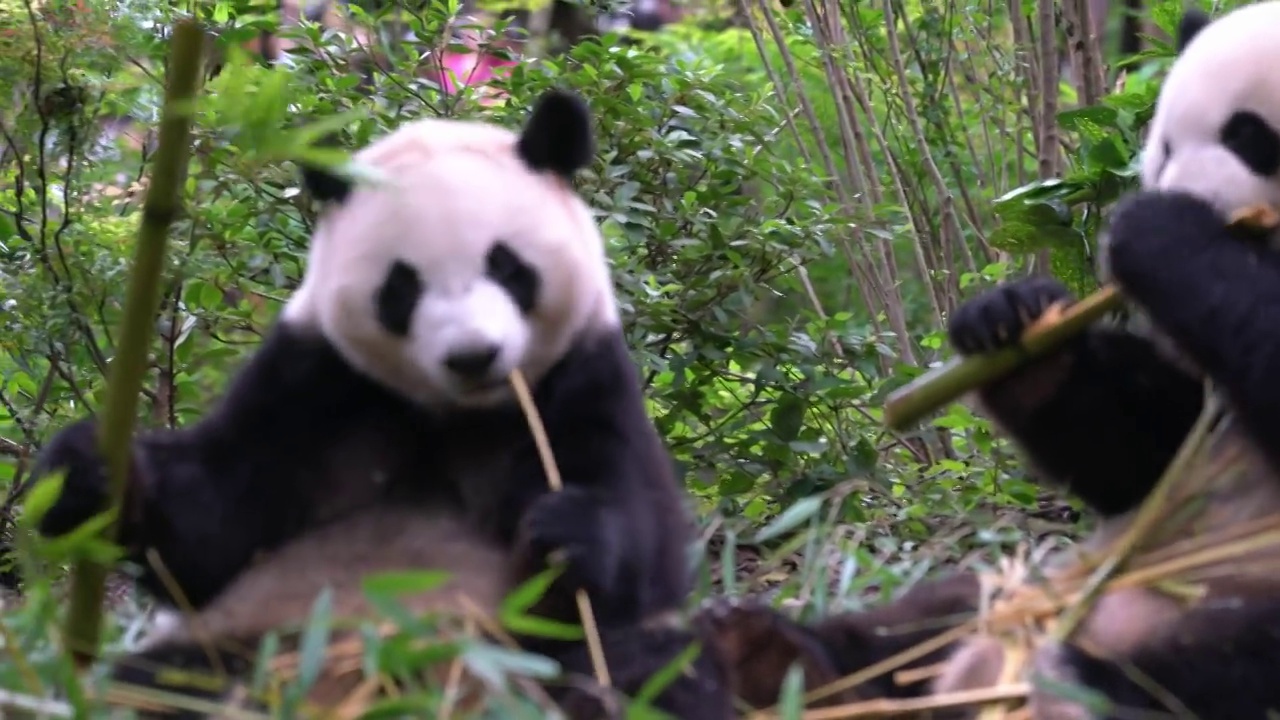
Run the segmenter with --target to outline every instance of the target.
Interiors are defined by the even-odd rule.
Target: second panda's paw
[[[530,506],[524,519],[524,535],[531,551],[536,557],[565,562],[565,579],[572,587],[584,589],[592,595],[606,595],[613,589],[613,578],[616,567],[616,528],[608,521],[606,508],[589,491],[568,485],[560,491],[543,494]]]
[[[104,509],[107,496],[106,468],[97,444],[96,422],[91,417],[76,422],[58,431],[40,453],[32,470],[32,478],[36,480],[61,472],[64,478],[59,497],[39,521],[38,529],[44,536],[57,536],[71,531]]]
[[[966,355],[988,352],[1016,344],[1028,328],[1054,308],[1061,309],[1073,301],[1069,291],[1058,281],[1050,277],[1036,276],[1001,285],[959,306],[952,315],[948,329],[950,341],[959,353]]]

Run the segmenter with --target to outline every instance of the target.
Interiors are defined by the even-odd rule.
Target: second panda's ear
[[[590,163],[594,148],[589,112],[580,98],[567,92],[549,91],[539,98],[517,144],[517,151],[526,164],[535,171],[548,170],[567,178]]]
[[[301,171],[303,184],[314,198],[322,202],[343,202],[352,190],[352,182],[348,179],[325,169],[307,166],[303,165]]]
[[[1210,24],[1211,20],[1210,16],[1197,8],[1188,8],[1180,21],[1177,31],[1176,44],[1176,53],[1181,54],[1192,40],[1206,27]]]

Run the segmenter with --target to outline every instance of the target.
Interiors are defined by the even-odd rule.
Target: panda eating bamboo
[[[160,687],[163,666],[247,673],[264,632],[303,624],[319,591],[332,588],[334,617],[359,618],[369,613],[359,578],[388,570],[445,569],[456,576],[449,586],[402,600],[415,614],[469,602],[493,615],[507,590],[547,568],[551,553],[563,554],[565,571],[531,612],[578,625],[577,590],[588,593],[615,685],[631,694],[696,638],[659,618],[682,608],[690,581],[685,554],[692,530],[669,456],[644,407],[642,388],[621,328],[603,238],[569,180],[593,157],[590,118],[578,98],[554,91],[541,97],[520,134],[490,124],[432,119],[408,123],[358,152],[353,159],[379,176],[360,185],[324,169],[305,169],[306,186],[325,205],[312,236],[306,274],[267,339],[238,373],[226,394],[197,425],[141,434],[134,441],[130,484],[120,520],[120,542],[142,568],[141,585],[172,606],[195,608],[194,616],[159,634],[144,650],[115,664],[117,680]],[[65,470],[63,491],[40,525],[46,535],[65,534],[104,507],[105,482],[92,417],[58,432],[39,459],[36,475]],[[727,718],[729,712],[712,660],[702,656],[655,704],[681,717]],[[515,370],[528,380],[564,486],[553,493],[533,437],[507,380]],[[569,671],[592,674],[583,644],[524,637],[524,647],[558,658]],[[362,680],[322,678],[311,698],[323,706],[347,696]],[[228,685],[202,694],[225,699]]]
[[[1227,410],[1213,431],[1208,449],[1208,492],[1176,506],[1181,518],[1150,529],[1144,551],[1148,558],[1183,561],[1212,537],[1245,537],[1250,528],[1280,526],[1280,244],[1276,232],[1248,234],[1229,230],[1228,217],[1250,206],[1280,206],[1280,4],[1272,0],[1240,8],[1214,21],[1192,10],[1180,21],[1177,56],[1162,89],[1144,150],[1140,192],[1120,203],[1103,248],[1104,269],[1150,326],[1138,331],[1101,326],[978,393],[981,403],[1042,474],[1074,492],[1102,517],[1094,534],[1047,569],[1055,579],[1092,571],[1090,552],[1105,552],[1136,523],[1138,506],[1150,496],[1204,410],[1206,378]],[[921,652],[896,679],[889,672],[827,699],[827,703],[870,697],[939,695],[1026,679],[1034,684],[1026,709],[1034,720],[1158,717],[1246,720],[1280,714],[1280,547],[1272,540],[1182,574],[1183,587],[1132,584],[1103,591],[1065,643],[1044,637],[1020,673],[998,639],[966,633],[934,650],[919,644],[974,617],[982,593],[977,575],[961,574],[917,587],[889,606],[801,625],[764,608],[717,608],[712,620],[731,641],[735,671],[753,679],[763,705],[774,701],[782,669],[798,659],[817,685],[865,669],[911,647]],[[995,289],[958,308],[950,322],[950,338],[960,353],[973,354],[1011,345],[1038,318],[1070,301],[1064,287],[1049,278],[1031,278]]]

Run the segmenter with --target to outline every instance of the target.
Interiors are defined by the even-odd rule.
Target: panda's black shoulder
[[[577,338],[538,385],[539,407],[547,407],[565,419],[576,417],[581,422],[607,418],[609,425],[622,427],[627,438],[635,440],[657,435],[645,409],[643,380],[621,328],[606,327],[586,331]]]

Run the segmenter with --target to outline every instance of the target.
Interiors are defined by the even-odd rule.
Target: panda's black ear
[[[301,169],[301,173],[304,185],[313,198],[322,202],[343,202],[352,190],[352,182],[348,179],[338,175],[326,169],[303,165]]]
[[[539,98],[517,144],[517,151],[526,164],[535,171],[549,170],[567,178],[590,163],[594,150],[590,115],[584,102],[575,95],[560,91],[549,91]]]
[[[1210,24],[1211,20],[1210,16],[1197,8],[1188,8],[1180,21],[1177,31],[1176,44],[1177,53],[1181,54],[1192,40],[1206,27]]]
[[[353,189],[353,183],[350,179],[322,166],[311,165],[303,161],[298,161],[303,184],[314,199],[324,203],[334,202],[339,203],[343,202]],[[332,131],[319,136],[312,145],[318,148],[340,148],[344,145],[341,133]]]

